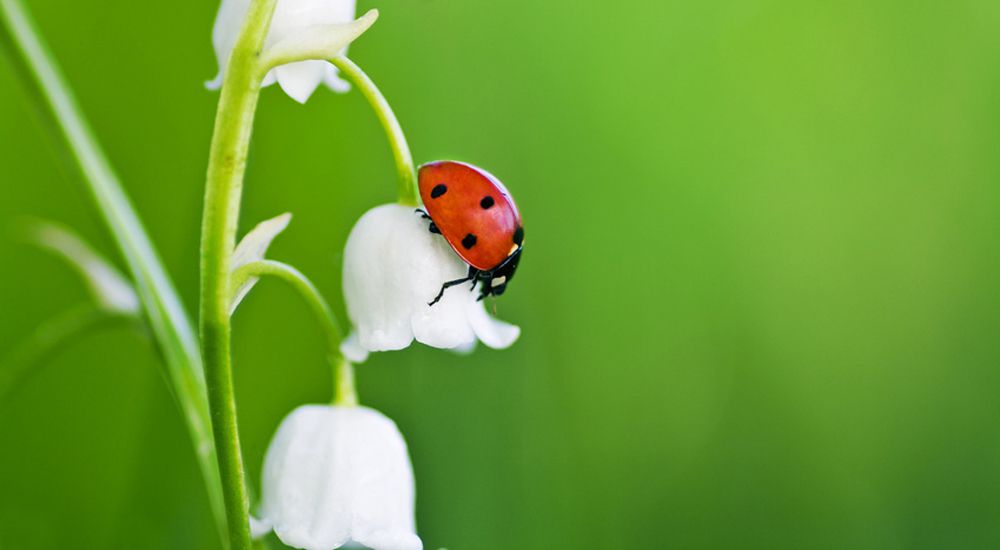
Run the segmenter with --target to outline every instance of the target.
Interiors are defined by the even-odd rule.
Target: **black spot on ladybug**
[[[480,201],[480,205],[483,210],[488,209],[494,206],[495,202],[492,196],[487,195]]]
[[[469,233],[463,238],[462,242],[462,246],[466,249],[471,249],[477,242],[477,237],[473,234]]]
[[[524,238],[524,232],[523,227],[518,227],[514,233],[513,237],[513,241],[516,245],[520,246],[523,242]]]
[[[438,184],[432,189],[431,194],[431,198],[435,199],[445,194],[448,190],[446,184]]]

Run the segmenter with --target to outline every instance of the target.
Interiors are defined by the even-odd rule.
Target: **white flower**
[[[266,454],[263,473],[261,519],[255,522],[255,535],[260,535],[259,527],[271,528],[286,545],[311,550],[329,550],[353,543],[379,550],[422,550],[422,542],[415,533],[414,503],[415,497],[414,480],[405,442],[394,422],[374,409],[357,406],[308,405],[297,408],[283,420]]]
[[[308,27],[319,25],[341,24],[351,22],[355,16],[355,0],[278,0],[264,48],[268,48],[290,37],[294,37]],[[322,81],[333,91],[342,92],[349,90],[349,84],[338,76],[337,68],[325,61],[307,60],[282,65],[268,72],[261,86],[267,86],[277,82],[290,97],[304,104]],[[219,72],[215,79],[205,84],[211,89],[218,89],[221,85],[230,53],[235,43],[252,0],[223,0],[214,24],[212,40],[219,66]],[[341,53],[346,53],[346,46]]]
[[[487,314],[484,304],[477,300],[480,292],[471,292],[466,284],[450,288],[435,305],[429,306],[444,282],[466,276],[468,268],[441,236],[430,232],[426,221],[412,208],[396,204],[388,204],[374,208],[363,215],[349,235],[344,254],[343,283],[346,306],[356,329],[343,348],[344,355],[361,362],[370,351],[398,350],[407,347],[414,339],[430,346],[470,351],[477,339],[493,349],[509,347],[521,334],[518,327],[494,319]]]

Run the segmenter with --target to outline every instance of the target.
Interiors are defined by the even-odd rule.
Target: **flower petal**
[[[275,237],[286,229],[291,219],[291,213],[285,213],[260,223],[244,236],[234,250],[230,270],[234,272],[244,265],[264,259],[267,250]],[[250,277],[238,288],[233,291],[230,309],[230,314],[235,311],[241,301],[258,281],[260,277]]]
[[[477,340],[473,340],[466,345],[462,345],[451,348],[451,351],[457,354],[462,355],[468,355],[472,353],[476,348]]]
[[[386,263],[387,258],[401,258],[409,244],[395,237],[408,231],[408,217],[416,217],[410,209],[394,204],[376,207],[363,215],[349,235],[344,254],[343,285],[346,303],[350,316],[354,320],[357,336],[362,347],[371,351],[395,350],[407,347],[413,340],[410,318],[412,311],[412,297],[407,282],[409,274],[398,272],[403,262]]]
[[[327,480],[333,475],[343,475],[342,469],[347,465],[347,449],[335,448],[336,425],[327,407],[305,406],[295,410],[283,421],[268,449],[264,464],[261,512],[266,521],[272,524],[276,535],[286,544],[301,548],[324,550],[341,546],[350,538],[349,494],[347,485],[331,486]]]
[[[211,81],[204,83],[208,89],[215,90],[221,86],[230,55],[237,39],[250,4],[250,0],[222,0],[221,4],[214,23],[212,35],[212,40],[218,63],[218,72],[216,77]]]
[[[362,346],[358,337],[357,332],[353,331],[342,342],[340,346],[340,351],[346,359],[354,363],[359,364],[365,362],[369,355],[369,351]]]
[[[273,68],[272,70],[268,71],[261,83],[261,87],[266,87],[271,85],[277,82],[276,72]]]
[[[496,319],[487,313],[482,301],[473,301],[468,304],[467,316],[469,322],[479,340],[489,347],[496,349],[504,349],[512,345],[520,336],[520,327]]]
[[[350,83],[339,76],[339,70],[331,64],[327,64],[326,68],[326,72],[323,79],[324,84],[333,91],[339,93],[345,93],[350,91],[351,87]]]
[[[224,78],[224,73],[220,69],[216,76],[211,80],[204,82],[206,89],[214,91],[215,90],[220,90],[222,82]]]
[[[258,539],[267,535],[272,530],[272,526],[266,519],[258,519],[252,515],[249,517],[251,536],[254,539]]]
[[[306,102],[322,81],[325,73],[325,61],[310,60],[291,63],[279,66],[274,69],[277,81],[282,89],[289,97],[302,104]]]
[[[475,335],[466,317],[465,309],[470,293],[467,287],[471,286],[471,282],[464,285],[453,287],[446,291],[439,302],[432,306],[422,303],[416,304],[416,310],[412,318],[412,325],[413,333],[417,341],[430,346],[447,349],[469,346],[475,342]]]

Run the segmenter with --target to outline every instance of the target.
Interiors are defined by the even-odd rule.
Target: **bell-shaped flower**
[[[263,472],[261,518],[254,521],[254,535],[261,536],[271,528],[282,542],[293,547],[311,550],[329,550],[349,544],[360,545],[377,550],[422,550],[422,543],[415,531],[414,503],[415,499],[414,478],[405,442],[394,422],[374,409],[358,406],[305,405],[296,409],[283,420],[266,453]]]
[[[345,24],[355,19],[355,0],[278,0],[264,46],[265,50],[289,38],[295,38],[310,27],[338,24]],[[305,60],[284,64],[273,69],[265,76],[262,86],[267,86],[277,82],[287,95],[304,104],[322,82],[333,91],[342,92],[349,90],[349,84],[338,76],[338,70],[328,62],[320,60]],[[221,86],[229,57],[242,27],[243,22],[252,0],[222,0],[214,25],[212,39],[219,67],[217,78],[205,84],[211,89],[217,89]],[[340,53],[346,53],[346,45]]]
[[[491,348],[507,348],[519,337],[519,327],[492,318],[486,311],[484,303],[477,300],[480,295],[464,285],[449,288],[437,303],[429,305],[439,292],[444,282],[465,277],[469,268],[440,235],[429,232],[429,223],[411,208],[394,203],[375,207],[363,215],[351,231],[344,251],[343,286],[347,310],[356,330],[341,348],[345,355],[355,361],[362,361],[370,351],[398,350],[407,347],[414,339],[427,345],[461,351],[471,350],[478,339]]]

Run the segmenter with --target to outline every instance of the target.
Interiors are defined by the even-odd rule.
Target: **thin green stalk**
[[[14,66],[48,128],[59,142],[63,142],[69,160],[79,171],[127,264],[143,306],[143,310],[165,359],[168,380],[185,419],[205,483],[212,509],[221,531],[224,516],[222,491],[213,447],[204,378],[196,337],[178,296],[142,224],[93,134],[52,56],[44,45],[20,0],[0,0],[0,41],[9,51]]]
[[[347,57],[342,56],[329,59],[341,72],[358,87],[378,117],[384,129],[392,149],[399,179],[398,184],[398,200],[401,205],[414,206],[419,205],[419,196],[417,188],[417,176],[412,157],[407,141],[398,120],[386,99],[374,83],[362,69]]]
[[[335,367],[335,371],[334,376],[336,381],[335,384],[333,404],[340,406],[357,406],[359,402],[356,390],[353,364],[342,357]]]
[[[358,401],[354,381],[353,366],[341,355],[340,348],[342,334],[339,323],[329,306],[313,283],[303,274],[292,266],[274,260],[260,260],[241,266],[232,274],[231,289],[237,290],[249,279],[254,277],[271,276],[284,280],[292,286],[308,303],[323,331],[327,348],[327,358],[334,370],[335,392],[334,403],[342,405],[357,405]]]
[[[37,367],[56,351],[72,341],[100,328],[120,323],[138,324],[138,320],[135,316],[120,312],[111,311],[88,303],[68,310],[45,322],[19,342],[16,348],[9,353],[0,364],[0,407],[6,401],[6,397],[38,371]]]
[[[272,260],[259,260],[243,265],[234,272],[232,276],[231,289],[238,289],[244,282],[253,277],[272,276],[283,280],[290,284],[306,301],[313,311],[315,316],[323,331],[327,346],[327,355],[332,364],[340,360],[341,356],[339,347],[342,337],[340,325],[329,306],[313,283],[297,269],[284,263]]]
[[[259,58],[277,0],[255,0],[251,5],[227,65],[218,106],[207,174],[201,245],[201,287],[200,330],[209,401],[223,491],[230,543],[234,549],[245,550],[251,547],[248,510],[248,495],[239,440],[230,351],[231,328],[229,308],[231,259],[234,246],[246,160],[260,88]]]

